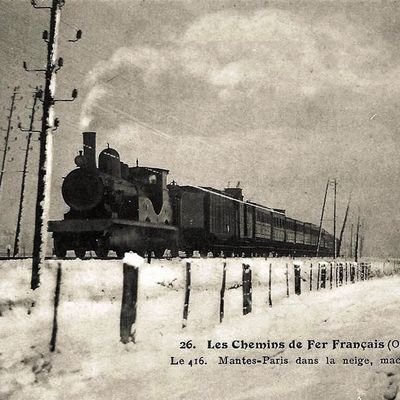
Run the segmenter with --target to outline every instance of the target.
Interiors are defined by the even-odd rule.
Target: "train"
[[[76,167],[64,179],[62,186],[62,196],[69,209],[62,220],[49,221],[48,230],[53,235],[53,253],[62,259],[72,249],[77,257],[84,258],[88,251],[94,251],[99,258],[107,258],[112,250],[119,258],[129,251],[161,257],[167,253],[174,257],[181,251],[190,257],[195,252],[200,255],[238,255],[315,256],[317,252],[321,256],[333,256],[335,239],[329,232],[311,223],[290,218],[283,209],[272,208],[244,199],[242,188],[237,187],[220,190],[210,187],[167,183],[168,169],[140,166],[136,159],[136,165],[130,166],[120,160],[119,152],[109,146],[101,151],[96,161],[96,132],[83,132],[83,148],[75,158]]]

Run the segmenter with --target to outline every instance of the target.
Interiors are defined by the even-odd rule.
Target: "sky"
[[[240,183],[246,198],[275,208],[284,208],[291,217],[318,224],[327,178],[337,178],[338,232],[341,226],[347,202],[351,194],[351,209],[345,238],[349,237],[350,227],[361,214],[365,254],[399,256],[400,226],[399,128],[400,56],[400,7],[397,2],[311,1],[115,1],[66,0],[61,16],[58,55],[64,58],[64,66],[57,74],[56,98],[68,98],[75,87],[80,94],[75,102],[55,105],[60,126],[54,135],[51,219],[59,219],[68,210],[61,197],[62,180],[74,166],[73,158],[82,147],[82,130],[96,130],[99,151],[108,144],[119,151],[122,161],[132,165],[139,159],[139,164],[170,169],[170,178],[181,184],[193,184],[222,188]],[[30,68],[43,68],[47,50],[41,38],[43,29],[48,29],[48,11],[34,9],[27,0],[0,0],[0,125],[4,128],[13,86],[19,85],[23,98],[17,102],[15,114],[26,127],[32,100],[32,88],[45,82],[41,73],[25,73],[21,64],[25,60]],[[0,203],[6,212],[0,215],[3,245],[12,238],[16,219],[25,135],[18,132],[15,118]],[[38,145],[35,140],[31,154],[26,205],[24,211],[23,242],[30,248]],[[329,188],[325,227],[332,231],[333,207],[333,187]],[[83,30],[80,42],[71,43],[77,29]]]

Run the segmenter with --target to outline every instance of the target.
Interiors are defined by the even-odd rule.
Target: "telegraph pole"
[[[30,123],[28,129],[23,129],[19,123],[20,130],[27,133],[27,138],[22,176],[20,194],[19,207],[17,219],[17,225],[15,235],[13,254],[14,258],[19,252],[19,239],[21,227],[22,214],[23,206],[25,191],[25,185],[26,181],[27,169],[29,157],[29,153],[31,149],[31,144],[32,134],[35,132],[41,132],[39,131],[34,131],[33,128],[37,103],[38,99],[42,97],[43,93],[41,89],[36,88],[33,98],[34,98],[30,118]]]
[[[43,100],[43,107],[42,126],[39,138],[40,147],[39,154],[39,162],[36,203],[35,210],[35,221],[33,251],[33,258],[31,282],[31,289],[35,289],[39,287],[40,283],[40,264],[43,263],[45,257],[47,238],[47,217],[49,205],[51,169],[47,175],[48,163],[48,157],[52,151],[52,141],[51,134],[54,122],[54,99],[56,83],[56,76],[55,71],[56,65],[58,32],[61,8],[64,2],[60,0],[52,0],[52,5],[50,9],[50,27],[47,42],[47,64],[45,74],[45,86]],[[39,8],[33,0],[33,6]]]
[[[352,258],[353,256],[353,232],[354,224],[351,224],[351,228],[350,243],[350,252],[349,257]]]
[[[360,222],[360,215],[358,215],[358,217],[356,231],[355,249],[354,256],[356,263],[358,260],[358,252],[359,240]]]
[[[9,138],[11,130],[13,129],[12,124],[12,119],[15,108],[16,94],[17,96],[19,87],[14,87],[13,95],[11,97],[11,105],[9,111],[8,120],[5,139],[4,146],[3,156],[2,161],[0,175],[0,187],[1,189],[4,172],[6,159],[6,158],[9,146]]]
[[[340,256],[341,247],[344,233],[345,227],[346,227],[347,219],[349,211],[351,199],[351,195],[350,195],[346,209],[342,227],[341,230],[339,238],[338,247],[337,251],[339,256]]]
[[[48,215],[51,183],[51,165],[50,161],[52,156],[52,132],[58,127],[58,121],[54,117],[54,105],[56,101],[73,101],[77,96],[77,92],[75,88],[72,93],[72,99],[64,100],[55,100],[56,76],[57,71],[63,66],[63,58],[57,59],[58,33],[60,20],[61,8],[65,5],[65,0],[52,0],[50,7],[42,6],[38,6],[35,0],[30,0],[33,7],[37,9],[46,9],[50,10],[50,22],[49,31],[45,30],[42,37],[47,44],[47,59],[46,68],[42,70],[29,70],[25,61],[23,64],[26,71],[45,72],[45,86],[43,94],[43,108],[42,125],[39,138],[40,143],[39,156],[39,162],[35,216],[32,269],[31,284],[31,289],[35,290],[40,284],[40,266],[44,262],[47,242],[47,219]],[[82,32],[79,30],[74,41],[80,39]]]
[[[322,209],[320,221],[319,230],[318,240],[317,245],[316,255],[318,258],[319,253],[321,238],[322,230],[322,226],[325,209],[327,194],[329,186],[330,180],[329,178],[328,178],[325,191]]]
[[[336,212],[337,194],[337,182],[336,177],[333,182],[334,188],[334,199],[333,212],[334,224],[333,228],[334,244],[334,258],[338,257],[337,256],[337,250],[336,231],[336,218],[337,220]]]
[[[359,257],[361,260],[363,253],[364,246],[364,242],[365,224],[365,220],[363,219],[360,224],[360,236],[359,253]]]

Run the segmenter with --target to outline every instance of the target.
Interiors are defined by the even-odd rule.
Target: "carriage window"
[[[155,184],[157,183],[157,179],[156,175],[152,174],[154,175],[150,175],[149,178],[149,184]]]

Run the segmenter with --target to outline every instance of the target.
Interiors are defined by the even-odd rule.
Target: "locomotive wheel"
[[[65,258],[67,253],[67,250],[65,249],[57,249],[59,250],[55,250],[55,253],[56,257],[61,258]]]
[[[125,253],[125,251],[123,250],[116,250],[115,253],[116,251],[117,258],[123,259],[122,258],[124,257]]]
[[[201,259],[202,258],[207,258],[208,251],[203,249],[199,251]]]
[[[108,249],[99,247],[96,250],[95,248],[95,253],[98,258],[107,258],[109,251]]]
[[[178,247],[174,244],[173,246],[172,244],[170,251],[171,249],[171,255],[173,258],[178,257],[179,252]]]
[[[74,250],[76,257],[81,258],[79,259],[84,259],[86,254],[86,249],[81,247],[77,248],[74,249]]]
[[[159,259],[163,257],[165,251],[166,250],[161,248],[157,248],[153,250],[155,257]]]
[[[55,241],[54,246],[54,251],[55,255],[59,258],[65,258],[66,256],[67,250],[65,246],[62,242],[58,241]]]
[[[108,256],[109,250],[109,244],[107,238],[103,237],[96,239],[96,246],[95,253],[97,257],[101,258],[105,258]]]

